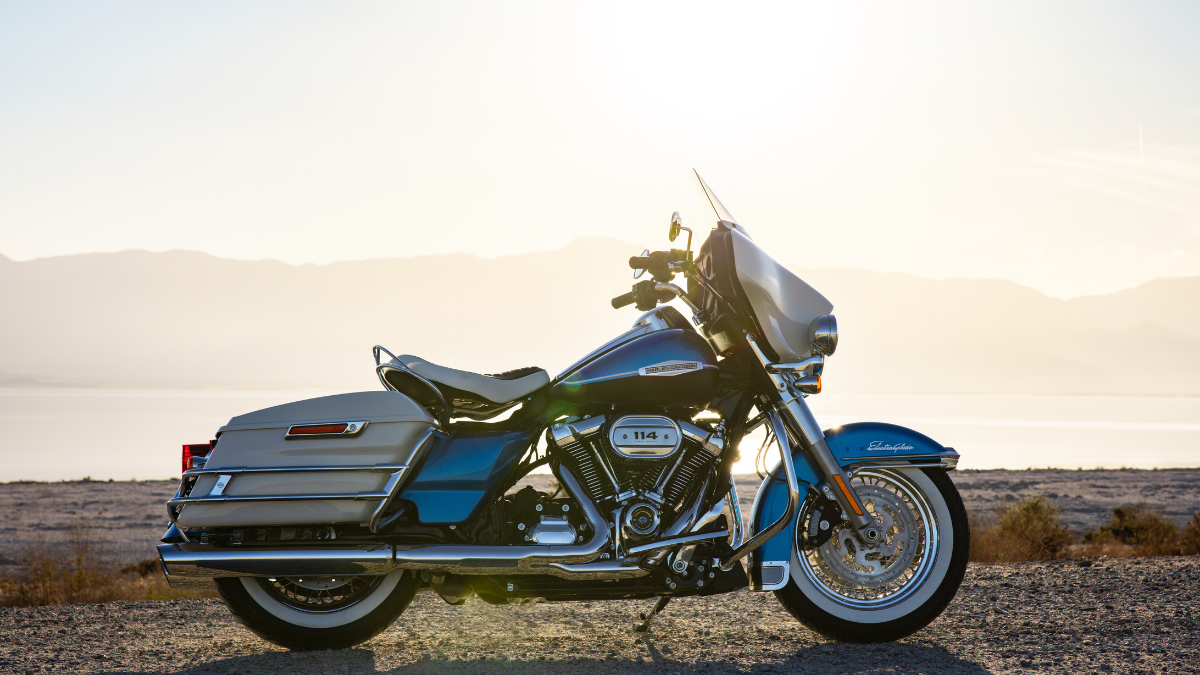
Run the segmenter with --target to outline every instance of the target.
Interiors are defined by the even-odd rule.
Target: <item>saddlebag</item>
[[[203,467],[185,473],[179,496],[169,502],[177,524],[184,528],[242,527],[311,524],[357,524],[375,528],[385,509],[404,486],[431,444],[436,422],[423,407],[401,393],[389,390],[336,395],[299,401],[237,416],[219,430],[217,443]]]

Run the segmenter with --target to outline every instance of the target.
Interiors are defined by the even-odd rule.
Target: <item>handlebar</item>
[[[632,256],[628,262],[630,268],[635,270],[642,269],[648,271],[654,279],[660,282],[670,281],[674,276],[671,270],[671,258],[668,252],[662,251],[656,251],[647,256]]]
[[[635,292],[632,291],[613,298],[611,302],[613,309],[619,309],[625,306],[632,304],[636,301]]]
[[[631,269],[649,271],[654,280],[645,280],[635,283],[631,292],[613,298],[611,302],[613,308],[617,309],[635,303],[640,311],[652,310],[659,302],[667,302],[678,296],[697,314],[701,313],[682,289],[669,282],[675,277],[675,273],[685,270],[691,259],[690,252],[676,249],[669,251],[656,251],[648,255],[630,257],[628,263]]]

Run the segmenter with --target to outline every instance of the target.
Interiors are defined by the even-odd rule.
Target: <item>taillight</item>
[[[201,444],[184,444],[182,447],[182,470],[185,472],[197,467],[198,460],[204,460],[218,442],[214,439],[207,443]]]
[[[347,431],[348,423],[339,423],[335,424],[294,425],[289,428],[287,435],[318,435],[341,434]]]

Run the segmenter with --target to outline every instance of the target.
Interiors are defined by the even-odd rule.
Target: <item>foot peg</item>
[[[649,614],[644,613],[639,616],[644,621],[633,629],[637,632],[648,632],[652,620],[666,607],[672,596],[661,596],[657,601],[655,605]]]

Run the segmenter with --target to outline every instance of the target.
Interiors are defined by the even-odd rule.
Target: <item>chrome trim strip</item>
[[[562,447],[576,443],[584,438],[600,431],[606,420],[605,416],[599,415],[568,423],[564,422],[555,423],[550,426],[550,434],[557,446]]]
[[[223,495],[192,498],[175,498],[168,501],[168,505],[181,504],[237,502],[299,501],[312,500],[356,500],[383,499],[387,497],[387,492],[363,492],[359,493],[300,494],[274,495],[257,495],[235,496]]]
[[[755,580],[752,577],[752,590],[757,591],[768,591],[777,590],[786,586],[790,578],[790,560],[786,561],[762,561],[757,580],[760,583],[754,584]],[[782,568],[781,580],[773,584],[768,584],[763,581],[762,577],[763,571],[766,567]]]
[[[631,556],[668,547],[686,544],[713,539],[728,537],[731,533],[727,530],[721,530],[721,531],[675,537],[661,540],[638,546],[629,548],[626,553]]]
[[[941,461],[933,462],[911,462],[904,459],[882,460],[871,458],[847,458],[849,459],[868,460],[855,462],[845,465],[849,471],[854,472],[864,468],[893,468],[897,467],[910,468],[943,468],[947,470],[955,470],[957,463],[957,457],[953,458],[938,456]]]
[[[354,421],[319,423],[310,423],[290,425],[285,434],[285,439],[289,440],[311,438],[324,438],[340,436],[356,436],[363,431],[369,422],[365,420],[361,421]],[[329,426],[339,424],[347,424],[346,428],[339,432],[300,434],[293,433],[293,429],[298,427]]]
[[[405,480],[409,467],[413,466],[422,459],[427,452],[426,447],[430,445],[435,432],[434,428],[430,426],[418,440],[405,463],[405,468],[400,469],[391,475],[382,491],[386,494],[369,519],[367,525],[371,532],[377,532],[383,512],[400,492],[403,485],[409,481]]]
[[[614,562],[605,561],[578,565],[553,562],[549,564],[548,574],[562,578],[581,580],[602,580],[635,578],[647,576],[650,572],[639,567],[622,566]]]
[[[715,456],[720,455],[724,445],[724,439],[721,433],[720,429],[709,432],[697,426],[685,421],[680,421],[679,425],[684,436],[689,440],[701,445],[709,452]]]
[[[701,309],[695,305],[684,290],[675,284],[669,283],[657,283],[655,286],[655,292],[667,292],[671,293],[680,299],[692,311],[693,315],[697,315],[701,314]]]
[[[742,545],[744,538],[744,523],[741,510],[735,481],[732,472],[730,475],[730,489],[726,499],[729,518],[732,522],[730,523],[733,529],[733,539],[730,546],[735,549]]]
[[[195,469],[185,472],[183,476],[196,476],[216,474],[228,474],[232,475],[266,473],[318,472],[327,471],[355,471],[370,472],[377,471],[390,472],[408,468],[408,464],[382,465],[347,465],[263,467],[256,468],[248,467],[228,467],[213,469]]]
[[[820,355],[809,357],[799,362],[779,363],[771,363],[765,366],[766,370],[770,373],[780,374],[785,373],[794,373],[806,371],[816,365],[823,365],[825,357]]]
[[[207,496],[210,498],[223,496],[223,492],[233,476],[226,474],[221,474],[215,483]]]
[[[773,523],[762,531],[756,534],[719,561],[719,566],[724,570],[731,569],[736,562],[758,548],[785,528],[796,516],[800,499],[792,456],[791,444],[785,426],[778,411],[770,411],[769,420],[776,435],[786,476],[788,491],[788,502],[784,513]]]

